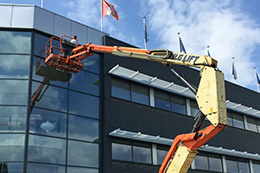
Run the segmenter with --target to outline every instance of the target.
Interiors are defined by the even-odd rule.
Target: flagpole
[[[102,17],[103,7],[103,0],[101,0],[101,31],[103,31],[103,17],[102,19],[103,15]]]
[[[255,68],[255,73],[256,81],[257,85],[258,93],[260,92],[259,85],[257,77],[257,71],[255,66],[254,70]]]
[[[43,0],[41,0],[41,8],[43,8]]]
[[[145,16],[143,16],[143,22],[145,35],[144,41],[145,49],[147,49],[147,41],[146,34],[147,34],[146,31],[147,33],[146,29]]]
[[[237,72],[235,67],[235,63],[234,59],[236,58],[232,57],[233,63],[232,61],[232,66],[233,70],[232,68],[233,72],[232,72],[234,76],[234,78],[237,84]]]

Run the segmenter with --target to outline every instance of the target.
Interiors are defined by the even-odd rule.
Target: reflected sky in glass
[[[1,44],[0,49],[0,53],[25,53],[30,54],[31,46],[31,33],[29,32],[10,31],[9,31],[0,31],[0,42]]]
[[[23,161],[24,159],[24,134],[0,134],[0,160],[9,161]]]
[[[17,78],[28,79],[29,74],[30,56],[28,55],[1,55],[0,53],[0,78]]]
[[[28,92],[28,81],[26,80],[0,80],[0,104],[20,105],[25,105],[27,104]]]
[[[29,135],[29,139],[28,156],[28,161],[40,162],[47,163],[61,164],[65,164],[66,145],[66,141],[62,139],[48,137],[33,135]]]
[[[59,113],[57,112],[34,108],[30,116],[30,132],[33,133],[46,135],[62,137],[66,137],[67,125],[67,115],[63,113]]]
[[[70,165],[79,166],[94,167],[98,167],[99,163],[99,145],[97,144],[92,143],[88,143],[73,141],[69,141],[68,145],[68,164]]]
[[[83,117],[76,116],[70,115],[69,118],[69,138],[75,139],[84,140],[92,142],[98,142],[99,136],[99,121]]]
[[[26,122],[26,115],[27,109],[26,107],[8,106],[0,106],[0,127],[0,132],[25,132]]]

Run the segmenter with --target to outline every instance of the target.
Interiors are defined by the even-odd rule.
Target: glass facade
[[[0,142],[0,162],[1,170],[6,169],[10,172],[19,172],[37,173],[46,172],[50,173],[81,172],[91,172],[95,173],[99,172],[99,148],[100,143],[99,138],[99,86],[100,82],[99,65],[99,55],[95,55],[84,61],[84,69],[78,74],[73,74],[44,65],[45,44],[51,37],[32,31],[0,31],[0,39],[1,43],[0,54]],[[59,46],[58,41],[54,45]]]

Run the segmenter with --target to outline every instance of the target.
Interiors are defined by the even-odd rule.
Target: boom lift
[[[46,47],[45,62],[47,65],[55,67],[59,69],[75,73],[79,72],[83,67],[83,59],[96,53],[108,53],[119,56],[142,59],[162,63],[163,65],[170,66],[173,64],[188,66],[200,68],[200,74],[201,78],[198,89],[193,89],[196,95],[196,98],[200,111],[196,116],[196,121],[193,129],[191,133],[178,135],[175,139],[166,157],[159,170],[159,173],[179,172],[180,173],[187,172],[191,164],[197,153],[197,149],[203,145],[223,129],[227,125],[226,102],[225,94],[224,75],[217,67],[217,61],[209,56],[196,55],[181,53],[177,53],[167,50],[162,49],[150,50],[126,47],[108,46],[97,45],[89,43],[82,45],[75,44],[70,42],[71,38],[67,36],[59,37],[53,37],[47,42]],[[205,128],[200,130],[201,125],[206,116],[211,124]],[[56,47],[52,45],[53,40],[58,40],[60,43],[60,47]]]

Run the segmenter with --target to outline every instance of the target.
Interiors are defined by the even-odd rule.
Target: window
[[[0,106],[0,127],[0,132],[25,132],[26,122],[26,116],[27,108],[24,106]]]
[[[70,165],[79,166],[94,167],[98,167],[99,163],[99,148],[98,144],[81,142],[76,141],[72,141],[70,140],[68,144],[68,164]]]
[[[42,95],[42,98],[39,97],[35,99],[35,104],[36,107],[46,108],[59,111],[67,112],[67,103],[68,91],[65,89],[57,87],[50,85],[47,89],[45,93],[44,92],[44,91],[48,85],[46,83],[44,86],[42,90],[40,90],[41,87],[44,83],[33,82],[32,85],[32,95],[39,93]],[[38,101],[36,101],[37,100],[38,98]]]
[[[83,68],[84,70],[96,73],[99,73],[99,55],[95,54],[93,55],[88,57],[83,60],[84,62],[84,66]]]
[[[207,156],[197,155],[194,160],[195,164],[195,169],[205,170],[209,170],[208,160]]]
[[[29,32],[8,31],[7,31],[0,31],[0,40],[1,44],[0,49],[0,53],[25,53],[30,54],[31,44],[31,33]]]
[[[173,95],[175,96],[171,96],[171,111],[182,114],[186,114],[186,102],[185,98],[179,96]]]
[[[76,167],[68,167],[67,169],[67,173],[99,173],[99,170],[97,169],[88,168]]]
[[[260,170],[260,161],[253,161],[253,169],[255,173],[257,171]]]
[[[227,111],[227,123],[229,126],[233,126],[232,113],[229,111]]]
[[[54,68],[55,67],[45,65],[44,60],[43,58],[35,57],[34,56],[33,63],[33,79],[38,81],[41,82],[45,80],[46,83],[50,83],[51,85],[60,86],[64,88],[68,88],[68,82],[71,77],[72,74],[67,72],[68,71],[64,71]],[[80,74],[77,75],[81,76]]]
[[[158,91],[155,90],[154,95],[155,99],[154,97],[155,103],[155,107],[166,110],[170,110],[170,95],[166,93]]]
[[[126,100],[130,100],[130,83],[120,80],[116,79],[112,79],[112,96],[115,97],[120,98]]]
[[[209,167],[210,169],[208,170],[213,171],[222,172],[222,162],[221,157],[214,156],[210,156],[208,157],[209,161]]]
[[[52,111],[45,110],[37,108],[34,108],[30,116],[30,131],[31,133],[47,135],[54,136],[62,137],[66,137],[67,125],[67,116],[66,114]]]
[[[115,160],[129,161],[130,163],[132,160],[132,146],[130,145],[124,144],[112,143],[112,159]]]
[[[232,115],[233,119],[233,123],[234,127],[235,127],[239,128],[244,129],[244,119],[242,114],[240,114],[233,112]]]
[[[248,173],[250,172],[249,168],[249,164],[248,161],[234,158],[227,157],[226,160],[227,168],[227,172],[239,172]]]
[[[133,162],[144,163],[152,164],[150,163],[152,163],[151,154],[151,148],[142,147],[138,146],[133,146]]]
[[[255,132],[257,132],[257,119],[256,119],[252,117],[247,116],[247,124],[248,130]]]
[[[40,162],[47,163],[61,164],[65,164],[66,145],[66,141],[65,140],[51,137],[47,137],[34,135],[29,135],[29,139],[28,156],[28,161]]]
[[[3,161],[23,161],[24,159],[24,134],[0,134],[0,160]]]
[[[89,117],[98,118],[99,118],[99,99],[98,97],[85,94],[77,92],[70,91],[70,96],[69,103],[70,101],[69,109],[70,113]]]
[[[64,173],[65,171],[65,167],[61,166],[52,165],[40,164],[28,163],[27,166],[27,173],[42,173],[46,172],[51,173]]]
[[[134,102],[143,104],[148,105],[149,105],[149,91],[147,87],[139,86],[141,85],[131,84],[131,100]]]
[[[257,120],[257,124],[258,132],[260,132],[260,120]]]
[[[29,55],[8,55],[4,54],[6,55],[0,55],[0,78],[19,78],[28,79],[29,75],[29,71],[30,57]]]
[[[71,89],[87,93],[95,95],[99,95],[99,75],[94,74],[83,71],[79,74],[72,74],[72,78],[70,80],[70,89]]]
[[[157,149],[157,164],[160,165],[162,164],[168,152],[167,150]]]
[[[23,173],[23,163],[7,162],[0,162],[0,171],[2,167],[2,170],[3,168],[2,173]]]
[[[199,109],[196,101],[191,100],[190,102],[191,112],[191,116],[195,117],[196,115],[199,111]]]
[[[21,105],[27,105],[28,91],[28,81],[26,80],[0,80],[0,89],[1,87],[0,94],[0,104]]]
[[[88,119],[90,118],[76,116],[70,115],[69,118],[69,138],[81,140],[84,140],[92,142],[98,142],[99,136],[99,122],[98,120]]]

